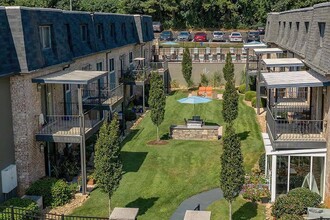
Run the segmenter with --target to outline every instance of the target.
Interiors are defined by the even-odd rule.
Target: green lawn
[[[254,203],[251,202],[244,199],[240,196],[236,200],[233,204],[232,209],[232,219],[235,220],[243,220],[247,219],[256,220],[264,220],[265,218],[265,206],[260,204]],[[211,211],[211,220],[225,220],[229,219],[228,217],[229,213],[227,200],[223,199],[216,202],[215,202],[206,209],[210,211]]]
[[[169,219],[181,202],[193,195],[219,186],[220,156],[222,148],[221,141],[191,141],[169,140],[167,145],[159,146],[150,146],[146,143],[156,138],[156,130],[148,115],[142,121],[138,128],[129,135],[123,144],[122,155],[125,173],[121,182],[120,186],[112,197],[112,207],[118,206],[123,207],[136,207],[140,208],[139,219]],[[262,152],[262,143],[258,125],[257,126],[254,110],[242,103],[242,96],[239,105],[240,115],[236,123],[237,130],[242,140],[242,149],[244,157],[244,164],[247,171],[249,171],[257,161],[259,156]],[[177,92],[167,98],[165,119],[160,128],[160,132],[165,140],[168,136],[170,124],[179,124],[184,123],[184,118],[190,118],[193,114],[193,106],[188,104],[180,104],[176,100],[187,96],[187,93],[181,92]],[[73,215],[107,216],[108,212],[106,195],[102,193],[97,189],[91,193],[90,197],[83,206],[75,209]],[[215,100],[206,104],[195,105],[195,113],[199,115],[209,123],[223,124],[221,113],[222,106],[220,101]]]

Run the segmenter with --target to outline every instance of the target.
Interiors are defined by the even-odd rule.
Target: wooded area
[[[162,22],[165,28],[181,29],[186,28],[252,28],[265,25],[267,13],[287,10],[311,6],[315,4],[328,1],[326,0],[72,0],[72,4],[73,10],[83,11],[100,12],[126,13],[133,14],[147,14],[153,16],[153,20]],[[0,0],[0,5],[6,6],[9,5],[17,5],[33,7],[43,7],[64,9],[69,10],[70,0]]]

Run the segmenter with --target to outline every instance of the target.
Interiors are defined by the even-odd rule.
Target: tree
[[[152,72],[151,76],[150,85],[150,90],[149,105],[151,108],[151,119],[153,123],[153,124],[157,126],[157,141],[159,141],[160,140],[159,135],[159,125],[163,122],[164,118],[166,101],[166,97],[164,93],[163,81],[161,76],[160,76],[158,72]]]
[[[113,193],[118,187],[122,176],[122,163],[120,157],[120,150],[119,129],[118,116],[116,112],[110,124],[106,120],[100,129],[98,138],[95,147],[95,155],[94,159],[95,167],[95,177],[98,185],[102,191],[108,194],[109,202],[109,214],[110,216],[111,209],[110,200]]]
[[[225,132],[223,139],[223,152],[221,156],[221,161],[220,184],[220,188],[222,189],[224,197],[229,203],[229,219],[231,220],[232,214],[232,203],[239,194],[241,190],[244,183],[244,176],[243,159],[241,151],[240,143],[240,139],[235,132],[232,124],[228,124],[226,127]]]
[[[237,118],[238,114],[238,99],[239,97],[236,91],[234,81],[234,66],[232,62],[231,56],[228,52],[226,59],[226,63],[223,69],[224,77],[226,81],[225,90],[223,96],[223,110],[222,112],[224,120],[227,123],[231,123]]]
[[[191,76],[192,74],[192,60],[190,56],[189,48],[185,48],[184,50],[182,62],[182,73],[184,78],[186,82],[188,87],[190,87],[192,84]]]

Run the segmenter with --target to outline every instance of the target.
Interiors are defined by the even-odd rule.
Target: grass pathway
[[[190,197],[201,192],[215,188],[219,186],[220,158],[222,147],[221,141],[192,141],[170,140],[167,145],[159,146],[148,146],[146,143],[156,138],[156,130],[148,115],[142,121],[140,125],[129,135],[123,144],[122,155],[125,173],[119,187],[112,197],[112,207],[140,207],[139,219],[169,219],[181,202]],[[239,107],[240,114],[236,124],[237,130],[242,140],[242,150],[244,157],[244,164],[247,171],[250,171],[262,152],[262,143],[258,125],[257,126],[254,110],[243,104],[241,96]],[[187,96],[187,93],[181,92],[177,92],[167,98],[165,118],[163,123],[160,127],[160,135],[168,138],[169,128],[170,124],[184,124],[184,118],[190,118],[193,114],[193,106],[188,104],[180,104],[176,100]],[[100,216],[104,217],[108,216],[107,200],[107,196],[98,189],[91,193],[91,195],[84,205],[76,209],[73,214],[80,215]],[[221,112],[222,106],[221,101],[215,100],[206,104],[195,105],[195,112],[208,122],[212,123],[223,124]]]

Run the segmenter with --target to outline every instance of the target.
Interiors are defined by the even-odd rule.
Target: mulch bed
[[[164,145],[168,144],[168,141],[162,140],[158,141],[156,140],[152,140],[154,141],[150,141],[146,144],[151,145]]]

